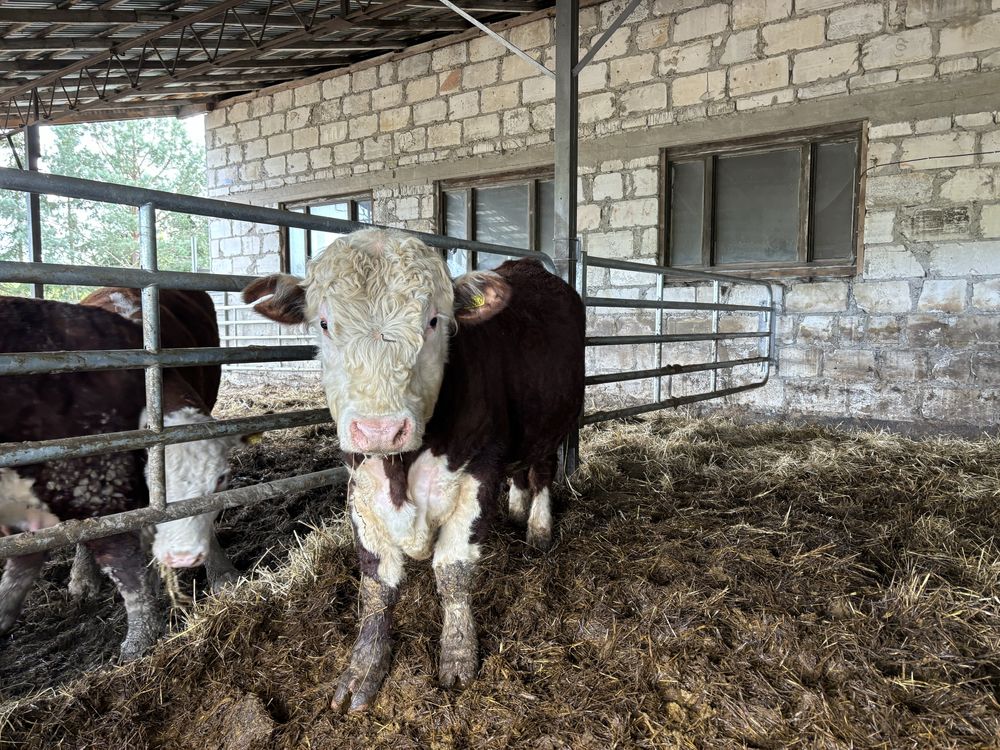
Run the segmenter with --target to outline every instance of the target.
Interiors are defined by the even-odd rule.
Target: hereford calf
[[[145,400],[142,371],[111,370],[107,371],[0,377],[0,443],[35,441],[136,429]],[[7,484],[16,483],[20,492],[28,494],[31,504],[62,519],[82,519],[146,506],[147,492],[143,476],[144,458],[140,450],[119,453],[53,461],[21,467],[4,474]],[[135,325],[108,311],[45,300],[0,297],[0,353],[142,348],[141,334]],[[124,661],[139,656],[155,641],[162,624],[147,576],[147,564],[137,532],[126,532],[85,543],[100,566],[114,582],[125,603],[129,629],[120,648]],[[24,599],[46,558],[46,552],[8,558],[0,584],[0,634],[8,632],[17,621]]]
[[[477,664],[477,637],[469,601],[475,563],[496,514],[501,481],[512,474],[514,513],[529,508],[529,540],[544,547],[551,535],[549,488],[556,469],[558,447],[575,426],[584,400],[584,306],[575,291],[532,259],[505,263],[495,270],[468,274],[451,283],[441,254],[407,235],[366,230],[339,238],[310,265],[305,281],[284,274],[257,280],[243,292],[247,303],[271,294],[254,309],[279,323],[313,323],[318,330],[324,389],[350,473],[349,502],[361,567],[361,626],[350,663],[338,682],[333,703],[338,708],[362,709],[371,702],[389,669],[392,612],[403,579],[405,558],[432,559],[443,610],[439,679],[444,687],[465,685],[473,679]]]
[[[204,564],[210,587],[215,590],[237,578],[238,574],[219,544],[214,527],[218,510],[200,515],[157,524],[152,553],[164,566],[176,568],[193,567]],[[223,437],[192,442],[167,445],[165,451],[167,503],[171,503],[227,489],[230,473],[230,452],[246,439],[239,437]],[[220,342],[214,305],[207,292],[160,290],[161,347],[170,348],[218,347]],[[216,402],[221,378],[221,365],[168,369],[164,371],[163,390],[163,422],[165,426],[212,422],[211,412]],[[137,324],[141,324],[141,291],[127,288],[103,288],[85,297],[80,304],[113,312]],[[84,562],[78,554],[72,579],[75,588],[83,583],[79,565]]]

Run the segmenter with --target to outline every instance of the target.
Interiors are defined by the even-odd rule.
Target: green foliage
[[[43,139],[42,170],[56,174],[186,194],[203,195],[205,186],[204,150],[192,141],[181,123],[174,119],[150,119],[53,127],[49,132],[52,137]],[[41,207],[44,261],[55,263],[132,267],[139,266],[138,208],[43,195]],[[197,242],[200,269],[209,266],[207,219],[157,211],[157,234],[160,269],[190,271],[192,238]],[[30,253],[26,237],[25,195],[0,190],[0,259],[28,259]],[[85,287],[46,287],[46,298],[76,300],[88,291]],[[0,285],[2,293],[27,293],[15,285]],[[9,149],[4,149],[4,166],[14,166]]]

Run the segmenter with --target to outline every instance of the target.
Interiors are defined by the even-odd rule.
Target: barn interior
[[[662,40],[637,49],[674,58],[663,78],[677,86],[681,16],[725,6],[729,25],[711,43],[713,61],[731,54],[740,36],[801,12],[824,14],[828,42],[847,10],[869,20],[884,3],[764,2],[569,2],[402,0],[166,2],[61,2],[0,4],[0,98],[8,140],[25,133],[24,172],[37,170],[39,125],[207,114],[210,196],[244,204],[247,214],[218,220],[213,275],[233,278],[215,289],[228,351],[255,345],[307,349],[310,337],[262,322],[237,301],[247,277],[291,267],[290,233],[347,232],[365,195],[375,222],[436,234],[448,227],[422,212],[424,198],[483,187],[454,180],[460,159],[480,160],[486,174],[508,161],[533,179],[532,206],[550,179],[554,242],[518,248],[549,255],[594,304],[588,322],[588,398],[576,471],[558,492],[556,544],[544,554],[526,546],[517,527],[502,522],[489,548],[473,603],[481,631],[480,677],[463,692],[442,691],[435,681],[440,616],[430,566],[413,563],[400,605],[395,659],[379,699],[366,714],[342,716],[329,710],[334,683],[349,655],[357,624],[357,569],[342,480],[223,511],[219,539],[246,579],[212,596],[200,571],[171,576],[162,594],[173,628],[147,658],[114,667],[125,616],[107,582],[96,598],[75,602],[66,592],[73,547],[57,549],[17,628],[0,649],[0,747],[298,748],[305,747],[992,747],[1000,733],[1000,561],[995,504],[999,483],[994,380],[999,230],[992,229],[998,120],[996,39],[948,59],[943,48],[965,23],[967,40],[1000,28],[995,5],[962,2],[940,17],[916,0],[882,12],[884,35],[905,40],[893,69],[919,66],[909,34],[931,28],[942,82],[894,80],[827,92],[783,102],[783,89],[754,88],[717,123],[644,121],[631,135],[662,126],[750,136],[836,124],[831,140],[804,145],[812,156],[860,130],[850,256],[763,274],[748,266],[675,268],[668,256],[617,253],[615,216],[632,222],[638,177],[650,162],[596,155],[595,124],[572,68],[606,60],[626,28],[632,46],[661,32],[632,26],[665,18]],[[365,157],[345,166],[309,167],[342,191],[290,179],[278,188],[249,168],[251,142],[226,143],[223,130],[272,116],[277,98],[327,84],[361,77],[475,42],[497,45],[501,59],[546,66],[555,80],[543,156],[525,156],[515,147],[447,156],[432,164]],[[224,420],[296,411],[313,415],[237,452],[233,489],[329,470],[342,462],[314,366],[231,354],[216,416]],[[280,268],[266,263],[251,210],[273,205],[288,215]],[[452,271],[469,270],[495,238],[468,233],[463,256],[448,255]],[[356,203],[347,218],[309,213],[318,196],[335,193]],[[595,198],[608,159],[622,164],[624,195]],[[949,157],[940,173],[902,168],[876,182],[887,162]],[[514,51],[518,28],[551,25],[546,45]],[[331,116],[332,126],[398,108],[369,98],[369,111]],[[28,263],[0,262],[2,280],[29,278]],[[698,137],[683,130],[684,159],[701,159]],[[436,183],[423,193],[404,175],[423,169]],[[32,263],[45,267],[40,238],[32,234]],[[600,227],[579,218],[600,199]],[[403,186],[384,197],[372,186],[391,179]],[[938,139],[925,152],[907,144],[910,138]],[[951,131],[930,129],[948,107]],[[666,111],[686,112],[677,87]],[[420,207],[411,217],[399,207],[415,194]],[[933,185],[934,196],[914,209],[915,195]],[[636,246],[657,228],[635,225]],[[4,173],[0,187],[27,190]],[[622,67],[622,91],[638,85]],[[896,266],[925,265],[907,277]],[[0,445],[0,462],[19,448]]]

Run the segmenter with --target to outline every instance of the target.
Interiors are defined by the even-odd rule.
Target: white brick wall
[[[987,354],[1000,338],[1000,153],[1000,133],[996,111],[961,110],[942,88],[940,109],[911,122],[873,111],[870,120],[863,263],[856,278],[787,280],[779,331],[780,371],[764,391],[752,391],[736,399],[763,411],[983,423],[1000,422],[1000,411],[979,408],[1000,396]],[[672,126],[691,144],[706,123],[735,121],[780,109],[776,123],[794,123],[798,104],[829,100],[829,123],[844,119],[839,104],[855,94],[896,94],[901,86],[940,81],[942,86],[1000,72],[1000,7],[976,1],[736,0],[729,2],[647,0],[616,33],[580,77],[580,134],[584,149],[599,155],[582,165],[578,221],[585,250],[593,254],[652,263],[658,253],[659,146],[671,146]],[[484,156],[498,171],[510,157],[531,157],[518,163],[545,164],[553,138],[554,83],[486,36],[386,58],[285,89],[265,92],[221,108],[207,118],[210,187],[212,194],[267,202],[372,189],[376,222],[434,231],[436,215],[434,180],[396,176],[408,167],[454,165],[447,175],[481,175]],[[212,232],[215,271],[264,274],[278,269],[278,234],[267,229],[218,222]],[[553,66],[553,19],[543,15],[502,32],[537,59]],[[604,273],[591,276],[592,292],[637,298],[650,296],[650,285],[639,275]],[[591,319],[594,332],[650,333],[654,316],[596,310]],[[589,354],[594,371],[650,366],[650,352],[610,346]],[[581,10],[581,47],[586,48],[617,15],[620,1]],[[648,382],[605,389],[611,398],[648,399]],[[667,347],[665,361],[690,361],[707,353],[703,346]],[[639,149],[621,137],[663,127],[663,141]],[[706,324],[703,317],[675,314],[664,318],[669,328],[690,331]],[[675,385],[681,393],[706,384],[702,375]],[[724,323],[739,328],[753,323],[736,318]],[[617,136],[615,149],[605,149],[602,139]],[[735,345],[725,352],[746,357]]]

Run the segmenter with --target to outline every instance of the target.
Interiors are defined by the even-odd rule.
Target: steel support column
[[[558,273],[571,284],[576,284],[575,261],[577,234],[577,163],[578,131],[578,81],[575,69],[578,60],[579,20],[578,0],[556,0],[556,50],[554,197],[554,259]]]
[[[553,258],[557,272],[565,280],[576,287],[583,297],[586,290],[580,288],[576,275],[577,233],[577,213],[578,81],[576,68],[579,48],[579,13],[578,0],[556,0],[555,39],[556,74],[555,91],[554,226]],[[567,439],[563,470],[566,476],[573,474],[579,463],[579,432],[575,429]]]
[[[34,264],[42,262],[42,243],[40,209],[40,197],[38,193],[29,193],[25,195],[26,203],[27,233],[31,260]],[[37,172],[40,149],[39,125],[32,125],[26,128],[25,140],[26,148],[26,164],[29,171]],[[44,298],[44,285],[36,282],[33,286],[33,297],[38,298]]]

